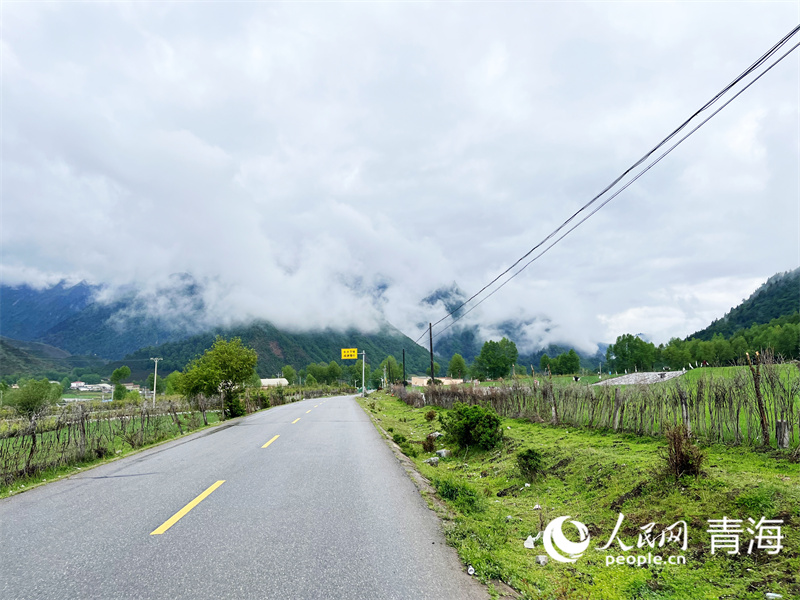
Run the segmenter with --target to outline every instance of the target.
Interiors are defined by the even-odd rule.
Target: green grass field
[[[454,454],[434,467],[422,462],[433,454],[422,452],[420,444],[431,431],[442,429],[438,419],[426,421],[425,412],[446,412],[432,407],[414,409],[387,394],[375,394],[361,403],[381,428],[407,437],[420,456],[412,459],[426,478],[448,484],[447,490],[461,489],[477,498],[469,503],[448,501],[452,514],[445,524],[446,535],[466,565],[472,565],[481,579],[507,582],[526,598],[617,600],[663,599],[672,600],[728,598],[762,600],[767,592],[783,594],[783,598],[800,598],[800,466],[785,452],[761,452],[742,447],[708,446],[703,477],[675,479],[664,474],[660,452],[666,443],[659,438],[538,424],[516,419],[503,419],[504,443],[498,450],[481,452],[450,447]],[[708,519],[782,519],[783,548],[774,556],[761,549],[747,555],[747,537],[742,536],[743,551],[731,556],[721,549],[712,555]],[[535,537],[553,518],[567,516],[588,526],[591,548],[573,564],[550,561],[544,566],[536,564],[537,555],[547,555],[539,540],[531,550],[522,545],[529,535]],[[635,546],[642,527],[654,522],[658,531],[678,521],[685,521],[688,528],[688,550],[664,547],[662,555],[682,555],[687,564],[634,566],[622,565],[605,566],[609,557],[647,554]],[[524,481],[516,462],[517,452],[532,447],[544,457],[544,474],[531,482]],[[625,553],[614,543],[614,552],[596,550],[609,539],[620,513],[625,515],[619,537],[635,548]]]

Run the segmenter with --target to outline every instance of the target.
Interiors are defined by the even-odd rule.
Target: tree
[[[382,387],[383,369],[380,367],[376,367],[373,371],[368,380],[371,386],[376,389],[380,389]]]
[[[168,375],[164,378],[165,382],[165,391],[167,395],[173,395],[179,393],[178,382],[180,375],[180,371],[173,371]]]
[[[509,372],[511,368],[517,361],[518,357],[518,352],[514,342],[504,337],[499,342],[491,341],[484,342],[480,355],[476,358],[475,363],[476,370],[481,374],[486,376],[491,379],[494,379],[506,376]]]
[[[113,396],[113,400],[124,400],[127,395],[127,390],[126,386],[118,382],[114,387]]]
[[[540,369],[543,373],[547,373],[552,371],[551,366],[551,358],[545,352],[540,359]]]
[[[617,372],[626,370],[630,372],[636,370],[643,371],[652,370],[655,360],[656,349],[654,344],[646,342],[638,337],[630,334],[625,334],[618,337],[615,343],[610,345],[607,349],[606,356],[610,369],[616,370]]]
[[[297,373],[293,367],[289,365],[283,366],[282,373],[283,377],[288,381],[289,385],[293,385],[296,381],[297,377]]]
[[[463,379],[467,372],[467,366],[465,360],[460,354],[456,353],[453,356],[450,361],[447,372],[448,376],[459,379]]]
[[[68,377],[64,377],[61,382],[62,390],[62,392],[68,392],[71,388],[71,383],[69,378]]]
[[[156,393],[161,394],[165,393],[167,389],[167,382],[165,377],[160,377],[156,379]],[[146,382],[146,388],[149,392],[153,390],[153,385],[155,374],[153,373],[149,373]]]
[[[19,389],[8,395],[8,403],[15,407],[18,412],[30,420],[34,420],[45,409],[51,405],[56,403],[61,397],[61,384],[51,384],[46,378],[39,380],[25,380],[20,383]]]
[[[380,363],[379,367],[382,371],[386,367],[386,377],[389,384],[391,384],[402,380],[403,372],[402,366],[398,364],[396,359],[391,355],[390,355]]]
[[[562,353],[558,358],[559,362],[559,374],[578,374],[580,371],[580,358],[573,348],[566,353]]]
[[[358,359],[354,365],[347,367],[349,375],[349,381],[353,381],[355,387],[362,387],[362,368],[363,363],[362,359]],[[371,373],[371,370],[368,364],[367,364],[363,371],[365,372],[367,377],[369,377]]]
[[[437,376],[440,370],[440,365],[436,362],[433,363],[434,373],[434,377]],[[431,376],[431,370],[429,366],[426,370],[426,375]]]
[[[326,371],[326,381],[329,385],[333,385],[337,383],[341,377],[342,373],[342,368],[337,362],[332,360],[327,366]]]
[[[324,384],[328,381],[328,365],[324,363],[313,363],[308,365],[307,370],[309,376],[313,376],[314,380],[319,383]]]
[[[191,362],[184,372],[182,386],[184,395],[188,398],[196,397],[201,394],[209,397],[220,393],[223,403],[223,416],[234,417],[244,415],[245,409],[238,397],[242,392],[254,372],[258,357],[254,349],[243,346],[240,338],[236,337],[228,341],[218,335],[213,345],[199,358]]]
[[[110,381],[112,385],[117,385],[121,383],[131,376],[131,369],[127,366],[123,365],[113,371],[110,377]],[[152,388],[152,378],[150,384],[150,388]]]
[[[312,387],[317,385],[318,383],[316,379],[313,374],[308,374],[305,381],[305,385],[309,387]]]

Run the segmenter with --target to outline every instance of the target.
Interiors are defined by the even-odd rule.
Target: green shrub
[[[425,417],[426,421],[430,422],[432,421],[436,418],[437,414],[434,410],[430,410],[425,413]]]
[[[392,438],[393,440],[407,456],[414,457],[418,457],[418,451],[407,439],[404,435],[398,433],[394,433]]]
[[[245,415],[246,411],[244,406],[240,398],[236,397],[226,398],[225,403],[225,412],[227,418],[233,418]]]
[[[476,489],[467,483],[448,478],[436,478],[432,480],[434,486],[441,497],[452,502],[456,508],[465,513],[479,512],[485,510],[485,502]]]
[[[476,405],[471,406],[456,402],[452,411],[448,414],[439,414],[441,424],[449,439],[462,448],[471,447],[477,447],[487,450],[494,448],[502,442],[503,437],[500,417],[490,408],[486,408]]]
[[[432,437],[428,436],[424,441],[423,439],[422,447],[425,452],[433,452],[435,449],[435,443]]]
[[[523,477],[529,481],[532,481],[543,473],[543,459],[541,454],[533,448],[530,448],[517,453],[517,463]]]
[[[683,475],[692,475],[696,477],[702,473],[702,466],[706,458],[706,454],[692,442],[684,424],[666,429],[665,436],[668,446],[659,451],[661,458],[666,462],[665,469],[669,474],[679,478]]]

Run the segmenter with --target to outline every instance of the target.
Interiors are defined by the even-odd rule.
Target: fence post
[[[688,406],[687,395],[684,389],[679,389],[679,395],[681,406],[682,416],[683,422],[686,428],[687,435],[691,436],[692,432],[690,416]]]
[[[559,419],[556,402],[555,396],[555,392],[552,386],[549,389],[550,398],[551,402],[552,424],[554,425],[558,425]]]
[[[776,420],[776,431],[777,447],[780,449],[788,449],[790,444],[790,434],[789,421],[785,420]]]
[[[620,390],[617,386],[614,391],[614,412],[613,423],[614,431],[618,431],[620,425],[621,417],[621,410],[622,404]]]

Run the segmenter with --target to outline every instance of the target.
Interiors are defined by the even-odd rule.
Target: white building
[[[260,379],[261,383],[261,388],[264,389],[272,387],[286,386],[290,385],[289,384],[288,380],[284,378],[275,378],[271,379]]]

